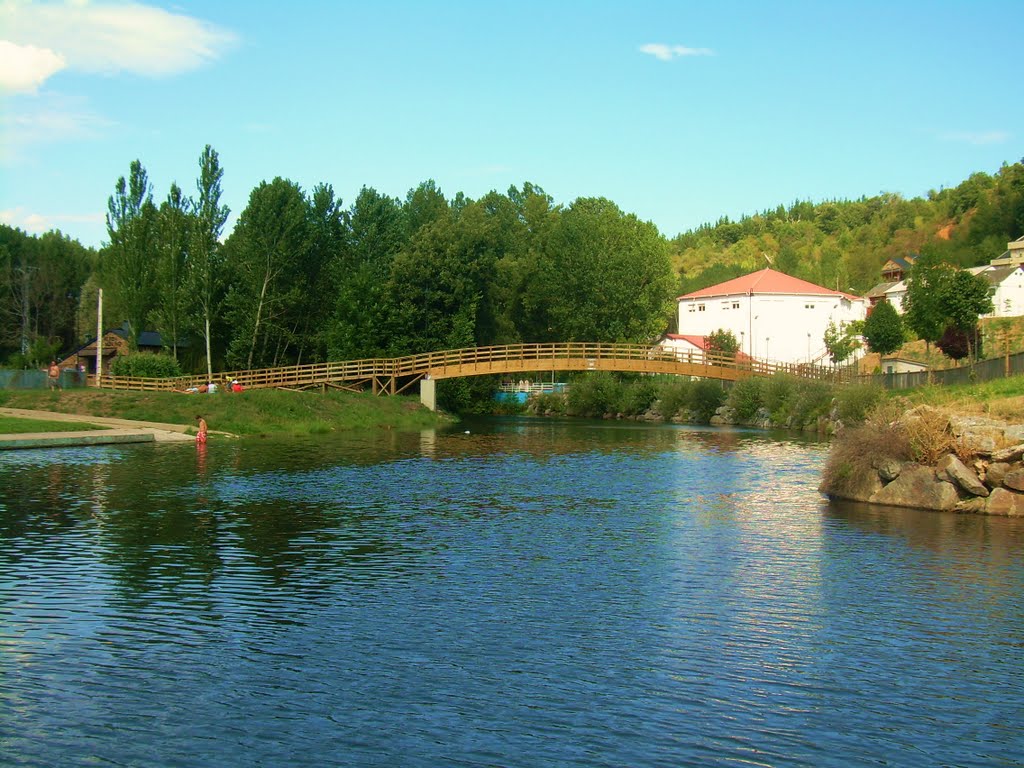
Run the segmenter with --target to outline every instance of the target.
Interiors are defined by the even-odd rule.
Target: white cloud
[[[33,99],[19,110],[5,110],[0,113],[0,165],[13,165],[20,159],[25,148],[30,146],[74,139],[89,139],[105,135],[116,123],[97,115],[87,107],[81,97],[65,97],[60,95],[44,94]]]
[[[92,2],[85,0],[40,3],[23,0],[0,0],[0,27],[6,40],[19,46],[44,48],[61,59],[69,70],[106,74],[128,72],[149,76],[169,75],[197,68],[219,56],[237,42],[235,34],[202,20],[134,2]]]
[[[40,85],[57,72],[66,66],[64,58],[48,48],[41,48],[31,45],[18,45],[0,39],[0,91],[19,93],[35,93]]]
[[[1009,132],[1001,130],[989,130],[991,131],[967,132],[949,132],[942,135],[943,140],[961,143],[965,143],[978,146],[1004,143],[1010,139],[1011,135]]]
[[[659,43],[650,43],[640,46],[639,50],[643,53],[653,56],[663,61],[669,61],[675,58],[683,57],[706,56],[714,56],[714,50],[707,48],[696,48],[680,45],[670,45]]]
[[[25,211],[21,206],[13,209],[0,210],[0,223],[13,227],[19,228],[30,234],[39,234],[56,229],[60,229],[62,224],[105,224],[105,217],[103,213],[80,214],[43,214]]]

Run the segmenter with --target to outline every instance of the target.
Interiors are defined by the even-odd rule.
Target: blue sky
[[[472,198],[530,180],[563,205],[585,196],[605,196],[670,237],[726,214],[734,218],[799,199],[816,201],[892,192],[912,198],[1024,157],[1024,77],[1013,39],[1024,26],[1024,3],[1019,0],[955,2],[572,2],[520,0],[516,3],[359,1],[233,2],[0,1],[0,221],[34,233],[56,228],[92,247],[104,243],[106,201],[134,158],[142,160],[160,203],[173,180],[194,195],[200,153],[208,142],[218,151],[224,171],[224,201],[232,210],[226,235],[257,184],[281,175],[308,189],[329,182],[347,207],[363,185],[399,198],[426,179],[434,179],[449,198],[460,190]]]

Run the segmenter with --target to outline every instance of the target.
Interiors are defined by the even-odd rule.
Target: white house
[[[1012,317],[1024,315],[1024,266],[1016,265],[1007,265],[995,266],[991,265],[969,269],[971,273],[983,277],[990,284],[990,294],[994,307],[994,312],[982,316],[987,318],[1000,317]]]
[[[680,335],[705,336],[718,329],[730,330],[740,342],[740,350],[755,359],[794,363],[826,360],[827,354],[823,340],[829,323],[840,324],[865,319],[867,299],[833,290],[767,268],[759,271],[678,297],[678,330]]]

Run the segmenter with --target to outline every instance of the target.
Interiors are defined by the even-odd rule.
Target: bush
[[[565,415],[567,411],[567,397],[564,393],[548,392],[542,392],[530,396],[526,405],[527,412],[536,415]]]
[[[787,407],[786,422],[794,426],[802,426],[815,423],[821,417],[827,417],[830,413],[833,397],[833,387],[826,382],[810,380],[797,381]]]
[[[635,416],[644,413],[650,409],[657,397],[655,382],[648,376],[622,383],[618,401],[616,405],[616,412],[631,416]]]
[[[740,420],[745,422],[753,420],[763,403],[763,395],[766,379],[759,377],[750,377],[736,381],[729,391],[727,399],[728,405],[734,409]]]
[[[835,395],[837,416],[845,425],[853,425],[863,423],[868,415],[881,401],[884,391],[881,387],[873,383],[854,383],[839,388]]]
[[[700,379],[693,384],[689,405],[696,419],[702,423],[708,423],[718,407],[722,405],[725,400],[725,392],[720,382],[714,380]]]
[[[790,407],[796,387],[796,380],[790,376],[776,374],[765,381],[762,392],[762,405],[772,414],[773,420],[779,423],[783,423],[790,412]]]
[[[822,488],[841,496],[859,484],[863,478],[873,472],[879,461],[890,459],[900,462],[912,460],[913,452],[907,434],[897,422],[874,422],[841,431],[832,442],[828,458],[822,474]]]
[[[578,377],[569,389],[567,403],[567,412],[571,415],[598,417],[614,412],[615,407],[620,399],[621,386],[612,374],[607,372],[595,372]]]
[[[691,400],[692,382],[682,377],[673,376],[659,381],[656,387],[656,394],[660,413],[665,420],[669,420],[678,415],[683,408],[688,409]]]
[[[111,365],[110,373],[115,376],[120,376],[142,378],[174,378],[182,375],[178,361],[171,356],[144,352],[115,357]]]

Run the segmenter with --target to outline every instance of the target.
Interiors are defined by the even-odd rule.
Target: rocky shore
[[[1016,425],[985,418],[949,414],[921,405],[889,423],[875,423],[839,432],[833,444],[820,488],[828,497],[904,507],[1005,516],[1024,516],[1024,425]]]

